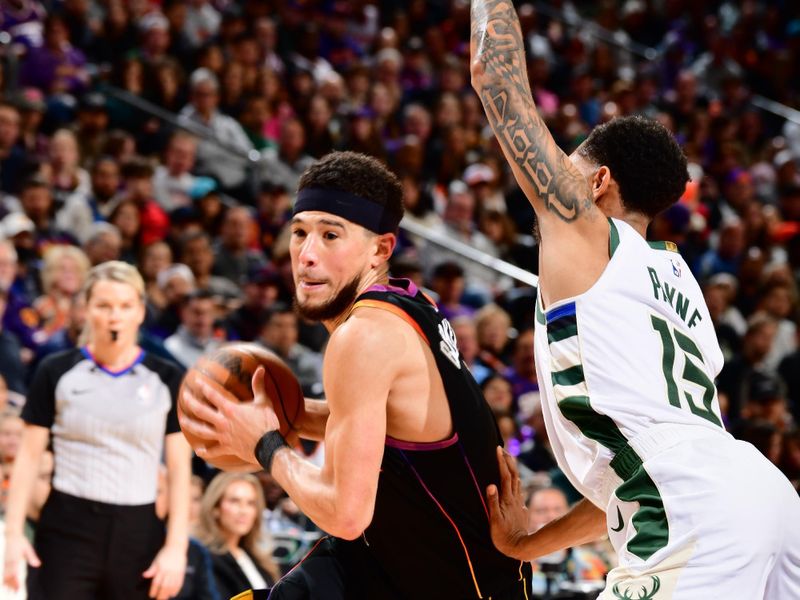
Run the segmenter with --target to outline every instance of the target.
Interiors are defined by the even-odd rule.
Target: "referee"
[[[144,317],[144,282],[136,269],[119,261],[102,263],[91,270],[84,288],[87,305],[86,345],[47,357],[36,371],[22,416],[27,424],[13,472],[7,512],[4,582],[13,589],[19,589],[18,571],[22,558],[32,567],[28,577],[28,595],[33,600],[168,599],[180,590],[185,571],[188,540],[190,451],[177,423],[176,400],[182,374],[179,368],[143,351],[137,344],[138,331]],[[55,462],[52,492],[42,511],[32,547],[23,534],[24,516],[40,456],[45,450],[51,437]],[[163,455],[169,476],[169,519],[166,533],[154,510],[158,469]]]

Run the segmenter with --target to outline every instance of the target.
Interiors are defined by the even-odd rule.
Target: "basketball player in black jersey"
[[[503,556],[492,545],[483,490],[499,478],[495,449],[501,441],[494,419],[479,389],[459,355],[453,330],[431,301],[409,281],[388,279],[388,262],[396,243],[396,232],[403,213],[399,180],[377,161],[361,154],[332,153],[308,169],[301,179],[291,227],[291,254],[298,312],[323,323],[330,332],[323,373],[326,402],[306,401],[306,417],[300,428],[303,437],[325,440],[325,464],[317,468],[285,445],[263,386],[263,368],[254,375],[255,404],[240,403],[202,383],[189,392],[183,428],[213,442],[198,451],[204,459],[231,453],[270,472],[302,510],[329,535],[274,588],[269,598],[453,600],[479,598],[526,599],[529,565]]]

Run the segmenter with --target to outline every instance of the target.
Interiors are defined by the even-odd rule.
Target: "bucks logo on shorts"
[[[626,587],[624,592],[620,591],[620,584],[618,583],[614,584],[612,591],[615,597],[620,600],[650,600],[654,599],[656,594],[660,589],[660,579],[656,576],[651,576],[652,589],[648,589],[648,586],[643,585],[637,590],[635,588]],[[636,596],[632,595],[635,591]]]

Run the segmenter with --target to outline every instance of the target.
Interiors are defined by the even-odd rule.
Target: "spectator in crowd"
[[[122,169],[125,191],[119,202],[132,202],[137,208],[139,213],[140,229],[138,235],[137,245],[134,251],[138,254],[139,248],[148,244],[165,239],[169,228],[169,218],[163,208],[155,201],[152,180],[154,170],[152,164],[145,159],[135,158],[126,163]]]
[[[18,193],[19,173],[24,170],[26,163],[26,151],[18,145],[20,134],[20,114],[17,108],[10,104],[2,103],[0,107],[0,191],[9,194],[14,194]]]
[[[150,332],[163,339],[167,338],[177,330],[180,324],[180,312],[184,299],[196,289],[194,277],[188,266],[180,263],[175,263],[164,269],[157,275],[157,283],[166,303],[154,317],[152,324],[149,326]]]
[[[190,368],[204,354],[212,351],[219,347],[222,341],[215,336],[214,320],[215,310],[215,297],[209,290],[199,289],[185,296],[180,311],[181,323],[176,332],[165,339],[164,346],[185,368]]]
[[[156,166],[153,179],[154,196],[159,204],[165,211],[169,212],[177,208],[191,205],[193,199],[198,196],[200,190],[209,185],[208,180],[202,180],[192,174],[195,163],[197,151],[197,139],[184,132],[176,132],[170,139],[165,150],[163,164]]]
[[[136,201],[128,197],[119,197],[109,217],[109,223],[118,231],[120,242],[119,259],[132,265],[136,263],[136,257],[140,254],[142,225],[141,218],[141,211]]]
[[[731,359],[735,353],[739,350],[741,341],[737,331],[729,324],[723,321],[723,316],[725,312],[730,306],[731,296],[727,285],[710,280],[703,288],[705,300],[709,310],[710,316],[714,324],[716,334],[722,351],[726,361]]]
[[[110,211],[113,206],[113,199],[119,191],[120,183],[120,173],[119,168],[115,160],[109,157],[99,157],[91,166],[91,191],[87,193],[77,191],[67,196],[63,207],[56,212],[56,222],[59,227],[72,233],[81,243],[85,243],[93,223],[104,220],[109,217]]]
[[[447,236],[492,256],[498,255],[496,249],[488,239],[477,230],[474,195],[464,182],[457,180],[449,185],[442,227],[439,231]],[[496,276],[481,265],[473,263],[464,268],[467,293],[475,295],[484,300],[490,297]],[[447,260],[460,260],[449,250],[430,244],[420,254],[427,273],[432,274],[433,267]]]
[[[258,337],[258,341],[267,348],[274,352],[288,365],[299,381],[306,397],[318,398],[322,396],[322,355],[298,343],[298,318],[291,306],[279,302],[273,304]]]
[[[505,373],[512,385],[515,402],[519,401],[521,397],[530,394],[538,395],[539,387],[534,358],[534,329],[528,329],[519,333],[514,342],[511,358],[511,365]]]
[[[173,600],[224,600],[218,594],[212,570],[211,555],[204,545],[190,536],[188,546],[186,568],[183,585]],[[169,482],[166,468],[162,465],[158,472],[157,495],[155,505],[156,514],[160,520],[167,521],[169,517]],[[196,476],[192,476],[190,514],[189,522],[191,528],[193,524],[191,513],[191,507],[194,502],[195,487],[194,482]],[[202,487],[199,493],[202,497]]]
[[[74,297],[79,293],[82,288],[91,265],[84,252],[75,246],[61,245],[49,248],[45,253],[41,275],[43,294],[34,301],[33,307],[37,314],[39,324],[36,337],[39,344],[44,342],[66,326]]]
[[[22,359],[30,360],[31,354],[23,354],[18,338],[5,328],[4,324],[0,323],[0,374],[3,378],[8,390],[24,396],[28,390],[25,381],[25,366]],[[8,309],[8,292],[0,290],[0,314]]]
[[[79,293],[73,296],[69,306],[69,310],[66,321],[63,327],[53,332],[48,339],[38,346],[34,357],[27,370],[29,380],[33,375],[40,362],[47,356],[54,353],[78,347],[86,322],[86,307],[85,298]]]
[[[252,474],[220,473],[210,483],[203,497],[200,518],[196,532],[198,538],[212,554],[212,565],[216,586],[222,598],[230,598],[249,589],[266,589],[280,577],[275,563],[262,547],[263,530],[261,524],[265,503],[260,483]]]
[[[785,433],[783,439],[783,446],[780,465],[782,471],[800,493],[800,429],[796,428]]]
[[[23,163],[29,166],[43,162],[49,154],[50,137],[41,130],[47,107],[44,94],[36,88],[24,88],[19,92],[15,104],[19,111],[20,119],[20,132],[18,142],[19,149],[27,153],[27,160]]]
[[[778,432],[782,434],[790,428],[792,421],[788,409],[784,386],[775,375],[756,372],[749,377],[747,384],[747,397],[741,412],[742,422],[764,421],[772,424]],[[734,427],[734,434],[737,430],[741,425]]]
[[[748,328],[742,343],[742,350],[725,364],[717,379],[717,387],[720,394],[725,396],[726,400],[721,399],[721,404],[727,405],[727,410],[724,416],[728,423],[733,423],[740,417],[740,413],[746,399],[746,384],[751,374],[765,368],[764,361],[772,346],[777,330],[777,324],[773,318],[763,313],[759,313],[752,316],[748,323]]]
[[[12,407],[6,407],[0,413],[0,474],[2,477],[2,496],[0,499],[0,507],[4,513],[6,506],[7,494],[14,461],[17,455],[24,428],[24,422],[19,415],[19,410]]]
[[[81,156],[76,135],[68,129],[60,129],[54,133],[49,148],[49,160],[42,166],[42,174],[50,183],[54,199],[54,204],[57,210],[61,209],[70,195],[74,194],[87,195],[90,191],[91,182],[89,174],[81,166]]]
[[[239,287],[228,278],[211,274],[215,259],[210,236],[202,230],[187,233],[180,238],[179,261],[191,268],[197,289],[208,291],[212,296],[224,299],[238,299],[241,295]]]
[[[253,248],[253,244],[256,225],[251,210],[245,206],[235,206],[227,210],[223,219],[219,241],[215,250],[215,259],[213,269],[214,274],[228,279],[238,285],[245,281],[247,274],[266,264],[266,259],[262,250]]]
[[[246,174],[246,161],[241,155],[252,150],[252,145],[239,123],[229,116],[218,111],[219,101],[219,84],[215,75],[207,69],[201,68],[193,72],[190,78],[190,103],[181,110],[179,117],[206,127],[211,132],[211,138],[198,144],[197,151],[198,168],[203,172],[217,179],[226,190],[233,190],[240,187],[245,183]]]
[[[62,17],[56,14],[49,14],[44,22],[43,43],[41,47],[31,49],[20,66],[20,81],[23,85],[37,88],[47,94],[64,94],[77,95],[83,92],[90,81],[83,52],[70,44],[69,33]]]
[[[14,334],[22,346],[28,349],[35,348],[34,335],[38,326],[38,321],[35,312],[30,305],[32,299],[27,292],[24,280],[18,275],[19,267],[17,251],[13,242],[8,239],[0,239],[0,294],[4,294],[5,301],[4,310],[2,314],[2,328]],[[0,222],[0,233],[9,234],[3,228]],[[21,217],[25,219],[24,215],[13,213],[14,217]],[[28,219],[32,230],[33,226]],[[15,236],[9,236],[12,240]]]
[[[264,169],[264,178],[274,184],[282,185],[288,190],[296,190],[300,175],[314,162],[314,158],[303,151],[306,143],[304,126],[300,120],[295,118],[286,120],[281,124],[280,135],[277,149],[265,152]]]
[[[475,320],[479,349],[478,360],[492,370],[501,373],[506,370],[508,358],[507,354],[511,327],[511,319],[507,312],[495,304],[487,304],[476,313]]]
[[[762,311],[770,316],[776,321],[777,327],[776,334],[770,351],[764,360],[764,368],[770,371],[775,371],[783,359],[797,349],[797,327],[792,318],[796,315],[797,301],[793,286],[789,283],[778,281],[766,282],[759,295],[759,300],[756,306],[756,311]]]
[[[496,373],[492,373],[483,380],[480,385],[487,402],[496,416],[501,415],[514,415],[513,406],[514,397],[511,382],[504,375]]]
[[[117,260],[121,258],[123,247],[123,239],[119,228],[114,224],[104,221],[96,221],[89,227],[86,239],[82,246],[84,251],[92,266],[108,261]]]
[[[482,384],[490,375],[492,372],[490,368],[478,361],[479,348],[478,343],[476,326],[472,317],[464,315],[456,317],[451,320],[451,324],[456,335],[458,349],[462,359],[469,369],[478,384]]]
[[[230,313],[226,320],[227,339],[236,339],[244,341],[252,341],[257,338],[273,307],[279,296],[281,282],[279,273],[271,266],[266,266],[255,269],[249,273],[243,287],[243,301],[241,305]]]
[[[446,261],[435,266],[431,276],[431,289],[438,297],[437,304],[441,313],[449,320],[462,316],[474,316],[475,309],[460,302],[465,288],[464,270],[458,262],[452,261]]]
[[[551,598],[558,597],[557,594],[566,582],[599,582],[597,589],[601,589],[609,567],[597,553],[587,547],[579,546],[541,557],[532,563],[534,569],[531,588],[534,597]],[[568,512],[569,506],[566,495],[559,488],[547,487],[533,492],[528,502],[529,520],[529,531],[536,531],[548,523],[563,516]]]
[[[166,299],[161,289],[158,284],[158,277],[160,273],[169,267],[172,263],[172,250],[166,242],[160,241],[148,245],[143,248],[139,265],[139,269],[144,281],[149,312],[156,311],[163,309],[166,304]]]
[[[35,176],[23,183],[20,194],[20,202],[23,213],[34,223],[34,248],[38,258],[42,258],[46,248],[52,244],[74,244],[76,240],[71,233],[59,228],[53,217],[54,201],[51,185],[43,178]],[[7,237],[12,237],[7,233]]]
[[[97,92],[91,92],[84,95],[78,105],[76,117],[76,124],[74,130],[78,145],[80,158],[83,164],[91,164],[99,158],[107,141],[109,120],[107,100],[104,94]]]

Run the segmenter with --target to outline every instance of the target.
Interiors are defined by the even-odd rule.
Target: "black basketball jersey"
[[[498,597],[511,588],[523,589],[521,579],[529,576],[529,565],[505,556],[495,549],[491,541],[485,491],[487,484],[500,482],[495,449],[502,442],[495,420],[477,384],[459,354],[453,329],[434,304],[408,280],[391,280],[390,285],[373,287],[358,298],[353,308],[369,306],[388,310],[404,318],[430,346],[441,377],[452,417],[453,433],[449,439],[432,443],[409,442],[386,437],[373,520],[357,542],[365,565],[358,577],[365,586],[367,598],[401,598],[449,600]]]

